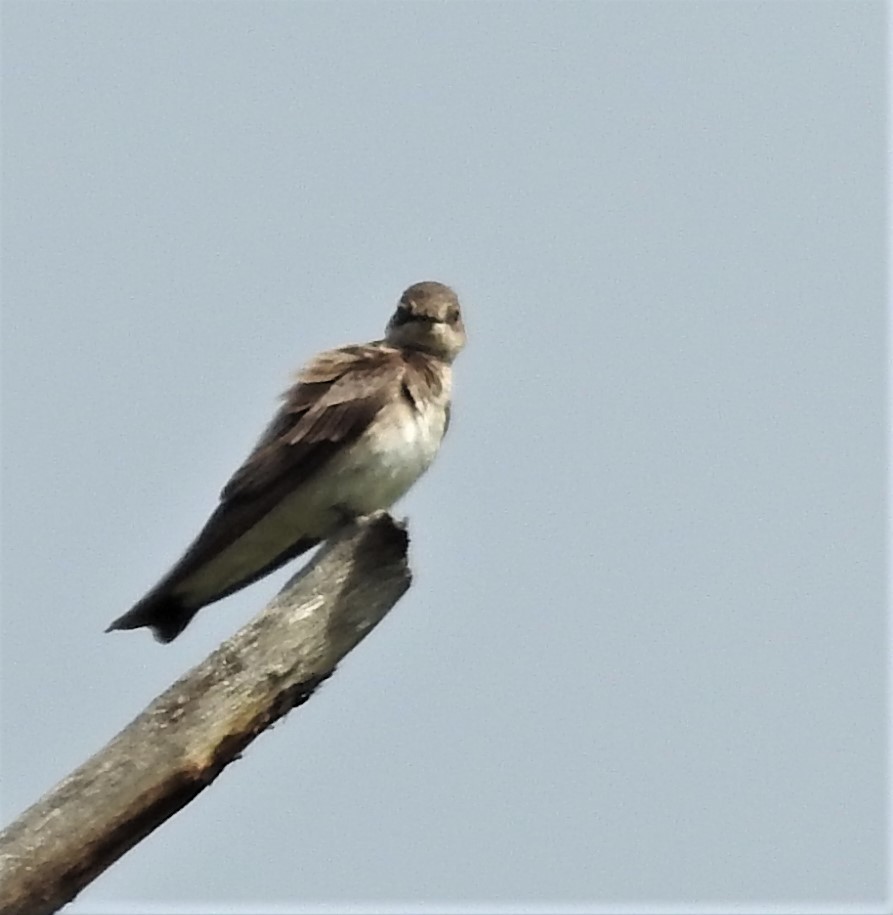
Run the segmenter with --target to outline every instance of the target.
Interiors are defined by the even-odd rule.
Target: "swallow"
[[[411,286],[403,293],[382,340],[321,352],[297,373],[295,383],[282,395],[283,404],[249,455],[225,485],[215,511],[173,568],[140,600],[105,631],[150,628],[158,641],[171,642],[201,609],[246,587],[317,545],[357,518],[392,507],[432,464],[449,425],[453,361],[467,342],[459,300],[451,287],[428,280]]]

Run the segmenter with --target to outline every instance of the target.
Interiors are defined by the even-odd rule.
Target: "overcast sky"
[[[4,3],[3,7],[3,310],[2,815],[7,822],[101,746],[157,694],[260,609],[290,573],[286,570],[203,612],[176,643],[162,648],[146,632],[102,634],[180,555],[271,414],[291,372],[319,349],[378,337],[403,287],[426,278],[453,284],[464,302],[470,345],[456,364],[453,422],[439,461],[398,508],[410,518],[414,587],[311,701],[257,741],[212,787],[100,877],[70,909],[77,913],[398,911],[590,911],[883,912],[887,889],[885,513],[884,11],[881,3]]]

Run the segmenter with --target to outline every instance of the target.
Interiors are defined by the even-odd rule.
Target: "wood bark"
[[[319,685],[333,673],[338,662],[367,635],[410,586],[411,577],[406,556],[408,538],[404,528],[384,513],[357,523],[326,544],[306,568],[297,573],[259,615],[160,696],[104,748],[57,785],[0,834],[0,914],[5,915],[44,915],[58,910],[130,848],[199,794],[256,736],[291,709],[305,702]]]

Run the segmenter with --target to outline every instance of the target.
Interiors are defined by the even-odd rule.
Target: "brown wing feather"
[[[149,594],[150,598],[172,590],[257,523],[297,485],[319,471],[337,449],[359,437],[401,381],[400,355],[390,348],[372,344],[323,353],[299,373],[297,383],[285,393],[283,405],[248,457],[224,487],[219,505],[181,558]]]
[[[258,493],[286,476],[291,484],[306,479],[321,468],[336,450],[359,437],[391,395],[392,386],[399,385],[401,372],[394,370],[401,363],[400,354],[388,347],[373,345],[351,346],[321,354],[299,373],[297,383],[285,393],[283,406],[252,452],[226,485],[220,495],[224,503]]]

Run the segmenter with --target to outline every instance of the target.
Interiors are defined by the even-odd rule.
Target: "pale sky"
[[[6,823],[112,737],[156,695],[264,606],[294,566],[204,611],[176,643],[162,648],[146,632],[102,634],[167,569],[213,509],[219,490],[267,422],[292,371],[321,348],[378,338],[403,287],[426,278],[453,284],[463,300],[470,344],[457,362],[452,427],[437,463],[396,510],[409,517],[414,587],[308,704],[264,735],[202,795],[100,877],[69,910],[73,913],[399,911],[884,912],[888,889],[885,483],[885,23],[882,3],[5,3],[3,7],[3,300],[2,819]]]

